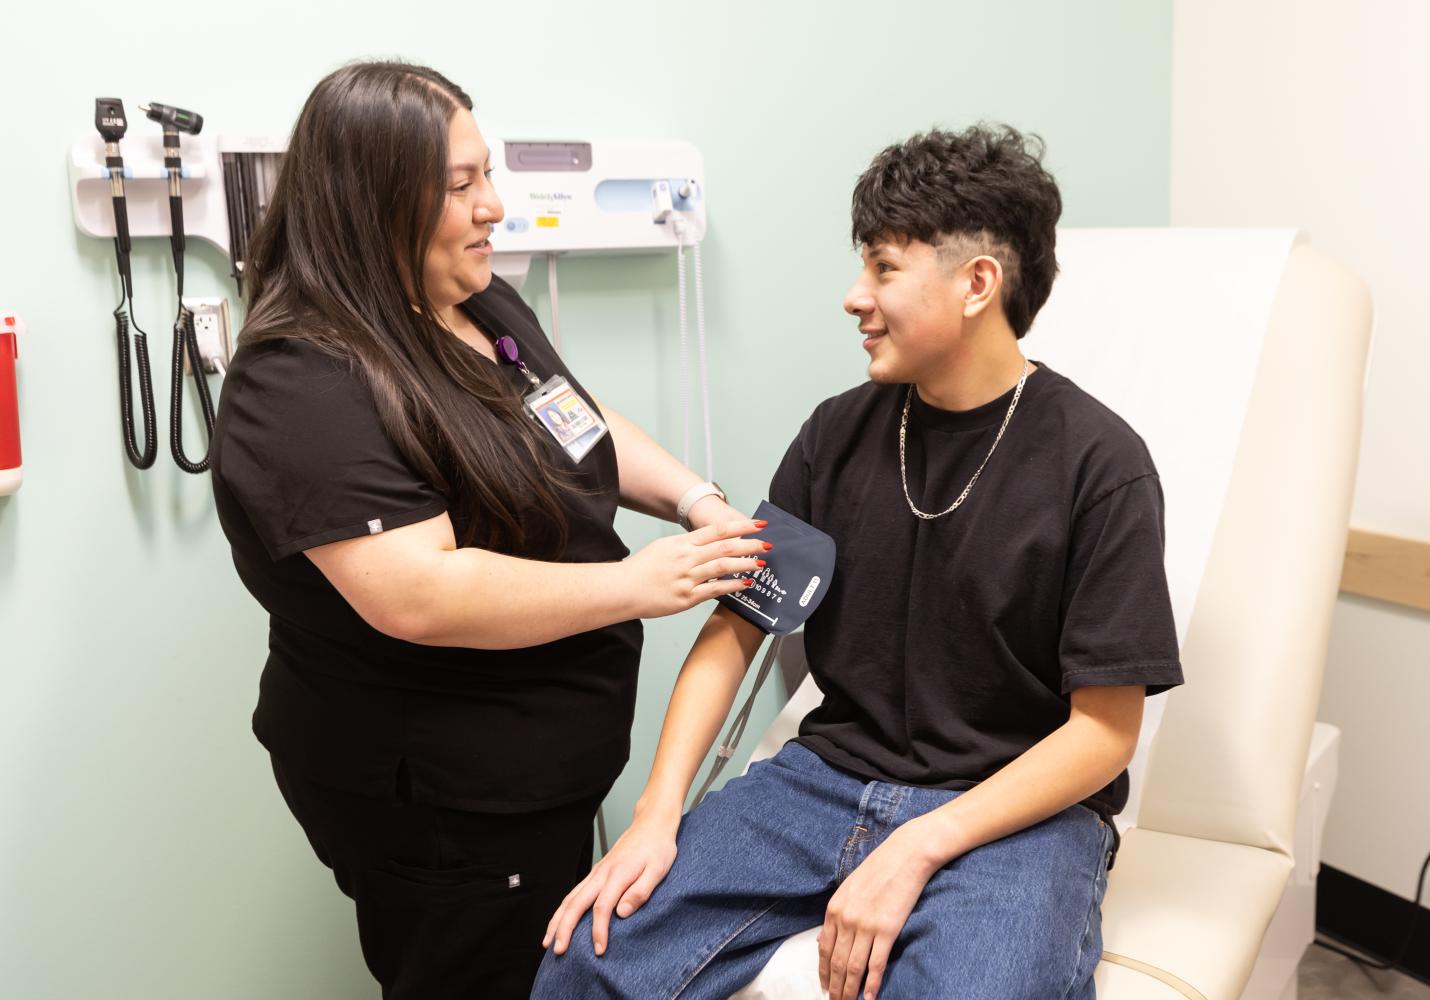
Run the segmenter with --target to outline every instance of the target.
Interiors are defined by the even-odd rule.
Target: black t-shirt
[[[269,653],[252,726],[261,743],[289,765],[323,783],[375,796],[393,795],[400,770],[415,799],[470,810],[514,813],[549,807],[600,793],[617,777],[628,758],[642,631],[636,620],[508,652],[425,646],[393,639],[368,626],[302,552],[313,546],[423,521],[448,509],[445,498],[413,471],[381,427],[372,394],[360,370],[294,337],[238,349],[226,379],[213,440],[213,481],[218,512],[241,580],[270,615]],[[577,466],[581,493],[565,499],[571,539],[559,560],[569,562],[619,561],[629,553],[612,526],[619,499],[615,446],[608,434]],[[595,405],[557,356],[530,310],[510,286],[495,278],[490,288],[463,305],[486,333],[515,337],[523,360],[542,380],[559,373]],[[516,396],[530,389],[513,368],[502,366]],[[551,440],[557,462],[571,461]]]
[[[825,701],[801,722],[799,741],[828,762],[864,777],[926,787],[965,789],[992,775],[1069,719],[1069,691],[1088,685],[1145,685],[1151,695],[1183,681],[1163,561],[1162,493],[1155,469],[1142,440],[1117,416],[1064,377],[1041,365],[1030,377],[1007,431],[963,505],[946,516],[926,522],[911,513],[901,487],[898,436],[907,386],[866,383],[818,406],[788,451],[770,486],[771,501],[835,537],[838,564],[828,596],[806,625],[806,651]],[[946,412],[927,405],[914,393],[907,435],[908,492],[919,509],[933,514],[950,506],[984,460],[1013,397],[1010,393],[970,411]],[[1084,803],[1108,817],[1126,805],[1127,772]]]

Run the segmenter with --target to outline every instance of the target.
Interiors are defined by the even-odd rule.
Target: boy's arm
[[[651,774],[636,806],[632,824],[590,874],[567,895],[548,925],[543,945],[563,955],[577,923],[588,908],[592,910],[592,941],[597,956],[605,952],[611,913],[627,917],[642,905],[669,870],[675,858],[675,839],[686,797],[700,765],[715,740],[764,633],[722,606],[706,622],[681,670],[667,710]]]
[[[942,866],[977,847],[1025,829],[1091,796],[1116,778],[1132,758],[1140,729],[1145,690],[1142,686],[1084,687],[1072,692],[1070,720],[986,780],[937,809],[900,826],[844,881],[831,899],[820,935],[820,980],[832,1000],[854,1000],[867,970],[866,1000],[876,997],[893,944],[928,881]]]

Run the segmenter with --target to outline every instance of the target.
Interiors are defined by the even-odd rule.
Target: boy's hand
[[[919,820],[913,820],[897,829],[852,872],[831,898],[819,937],[819,972],[821,987],[828,991],[830,1000],[855,1000],[867,972],[864,1000],[876,998],[893,945],[936,867],[917,846],[921,839],[914,828]]]

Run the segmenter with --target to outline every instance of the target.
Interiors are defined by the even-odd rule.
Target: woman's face
[[[503,216],[503,207],[491,182],[490,152],[470,111],[458,107],[449,124],[449,164],[444,209],[423,266],[424,287],[433,305],[440,312],[487,288],[491,280],[491,232]]]

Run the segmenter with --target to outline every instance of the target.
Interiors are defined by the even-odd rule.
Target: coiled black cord
[[[181,304],[175,324],[171,371],[170,443],[172,456],[180,469],[190,474],[199,474],[208,470],[211,463],[211,447],[215,416],[214,406],[199,350],[191,312]],[[209,437],[209,444],[200,460],[196,462],[189,460],[185,453],[182,438],[182,410],[184,357],[186,352],[200,402],[205,427]]]
[[[131,321],[125,305],[132,306],[131,283],[121,256],[117,256],[122,296],[113,313],[115,319],[118,362],[119,392],[122,438],[127,458],[136,469],[145,470],[154,464],[157,453],[156,422],[151,370],[146,333],[134,322],[134,356],[139,372],[139,391],[145,442],[142,449],[138,445],[134,420],[131,378],[130,329]]]
[[[172,246],[179,306],[174,327],[171,373],[170,428],[171,453],[177,466],[186,473],[201,474],[210,468],[212,435],[215,422],[215,412],[197,341],[192,314],[183,304],[184,282],[184,235],[181,199],[171,197]],[[182,431],[183,367],[186,352],[201,406],[203,420],[209,441],[200,460],[195,462],[188,459],[183,448]]]

